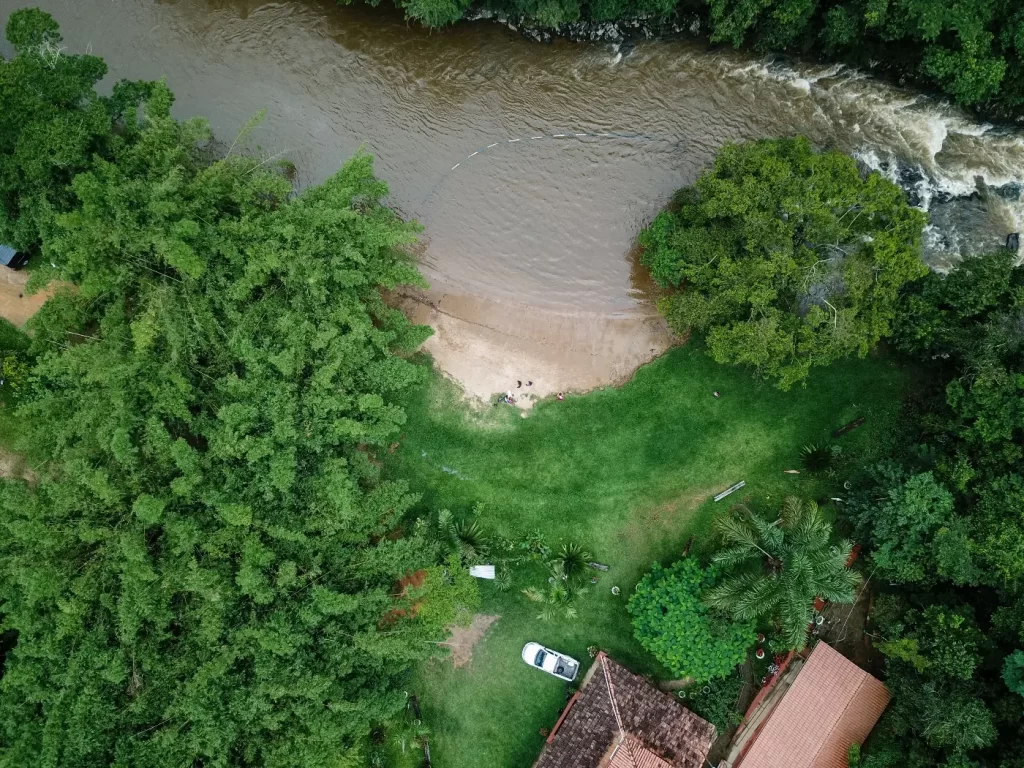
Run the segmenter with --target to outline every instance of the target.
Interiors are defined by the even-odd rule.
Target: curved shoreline
[[[459,384],[469,398],[488,403],[493,395],[512,391],[520,408],[530,409],[536,400],[564,391],[583,391],[621,383],[631,377],[636,369],[659,356],[676,343],[663,318],[650,306],[618,314],[577,310],[554,310],[472,296],[435,283],[429,290],[404,289],[397,296],[397,304],[415,323],[430,325],[435,332],[421,347],[431,355],[438,369]]]

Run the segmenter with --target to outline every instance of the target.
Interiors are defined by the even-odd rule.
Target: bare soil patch
[[[37,478],[35,474],[29,467],[25,458],[19,454],[13,453],[0,449],[0,478],[18,478],[23,479],[30,483],[34,483]]]
[[[24,291],[29,275],[21,270],[17,272],[3,267],[0,271],[0,316],[6,319],[16,326],[22,327],[52,293],[51,288],[32,295],[26,295]]]
[[[451,649],[451,658],[454,669],[470,665],[472,660],[473,646],[483,638],[487,631],[500,617],[499,615],[475,614],[469,627],[461,627],[457,626],[450,628],[450,638],[441,645]]]
[[[634,543],[654,539],[660,539],[679,530],[683,521],[695,510],[721,489],[716,486],[692,489],[666,503],[636,510],[630,515],[628,523],[621,529],[618,535],[620,540]]]
[[[867,623],[872,601],[872,594],[868,586],[860,585],[855,603],[851,605],[835,604],[827,604],[823,613],[825,620],[820,632],[820,637],[828,642],[845,656],[853,661],[864,669],[873,670],[878,660],[866,631]]]

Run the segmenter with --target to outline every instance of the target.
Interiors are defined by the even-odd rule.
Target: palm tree
[[[571,541],[562,545],[555,557],[549,563],[552,575],[558,580],[580,583],[585,580],[588,564],[592,557],[591,553],[584,548],[579,542]]]
[[[451,551],[458,554],[466,564],[475,564],[488,555],[490,547],[489,536],[477,519],[465,520],[456,519],[450,510],[442,509],[438,513],[434,530],[436,538]]]
[[[736,508],[738,513],[720,518],[714,523],[726,546],[713,557],[714,561],[727,567],[732,572],[719,585],[708,590],[703,599],[709,606],[729,612],[739,621],[769,616],[776,618],[781,626],[783,638],[790,648],[799,649],[805,646],[808,626],[813,618],[813,603],[816,596],[837,603],[853,603],[860,576],[846,567],[852,546],[849,540],[831,544],[832,529],[815,502],[790,497],[785,500],[779,519],[769,522],[745,507]]]
[[[835,462],[835,455],[831,447],[822,443],[814,443],[803,446],[800,453],[801,461],[805,469],[811,472],[820,472],[828,470],[832,467]]]
[[[521,591],[528,599],[543,606],[537,618],[543,621],[550,621],[557,618],[574,619],[578,617],[578,612],[575,606],[576,601],[586,592],[585,588],[572,582],[563,582],[552,579],[547,592],[531,586]]]

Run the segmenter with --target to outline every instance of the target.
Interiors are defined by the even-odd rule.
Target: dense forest
[[[1024,268],[1016,265],[1016,253],[1004,251],[966,260],[946,277],[930,273],[908,287],[894,323],[894,348],[920,369],[921,386],[905,408],[905,439],[887,462],[865,470],[843,511],[855,535],[870,549],[869,572],[879,588],[872,619],[875,645],[885,656],[885,680],[895,698],[869,745],[864,766],[996,766],[1007,768],[1024,765],[1024,462]]]
[[[375,454],[396,437],[405,416],[394,397],[426,373],[396,353],[417,346],[428,332],[384,304],[379,289],[421,280],[405,249],[417,231],[380,203],[387,187],[374,178],[371,157],[359,154],[323,184],[297,195],[274,163],[237,151],[244,133],[212,163],[206,122],[170,118],[171,93],[162,82],[119,83],[109,98],[93,90],[106,68],[96,57],[58,54],[59,32],[50,16],[28,9],[12,14],[6,33],[18,55],[0,65],[0,239],[40,251],[45,265],[33,279],[59,278],[64,284],[31,322],[31,343],[9,344],[10,328],[1,337],[19,388],[13,405],[22,439],[14,446],[32,459],[25,479],[0,481],[0,619],[6,653],[0,693],[0,766],[363,766],[376,745],[370,734],[404,716],[408,668],[430,653],[461,609],[472,605],[476,588],[468,574],[446,567],[437,541],[403,524],[416,500],[403,483],[382,478]]]
[[[675,22],[706,33],[712,42],[751,47],[760,53],[777,52],[819,57],[878,69],[940,91],[954,101],[991,117],[1009,119],[1024,115],[1024,6],[1014,0],[764,0],[489,0],[479,5],[467,0],[394,0],[408,17],[431,27],[455,23],[480,5],[542,27],[553,28],[579,21],[610,21],[643,20],[656,29],[662,22]]]

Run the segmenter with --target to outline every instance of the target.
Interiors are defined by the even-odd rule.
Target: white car
[[[579,664],[575,659],[546,648],[535,642],[530,642],[525,645],[522,651],[522,660],[530,666],[538,668],[554,676],[569,682],[574,680],[578,672]]]

